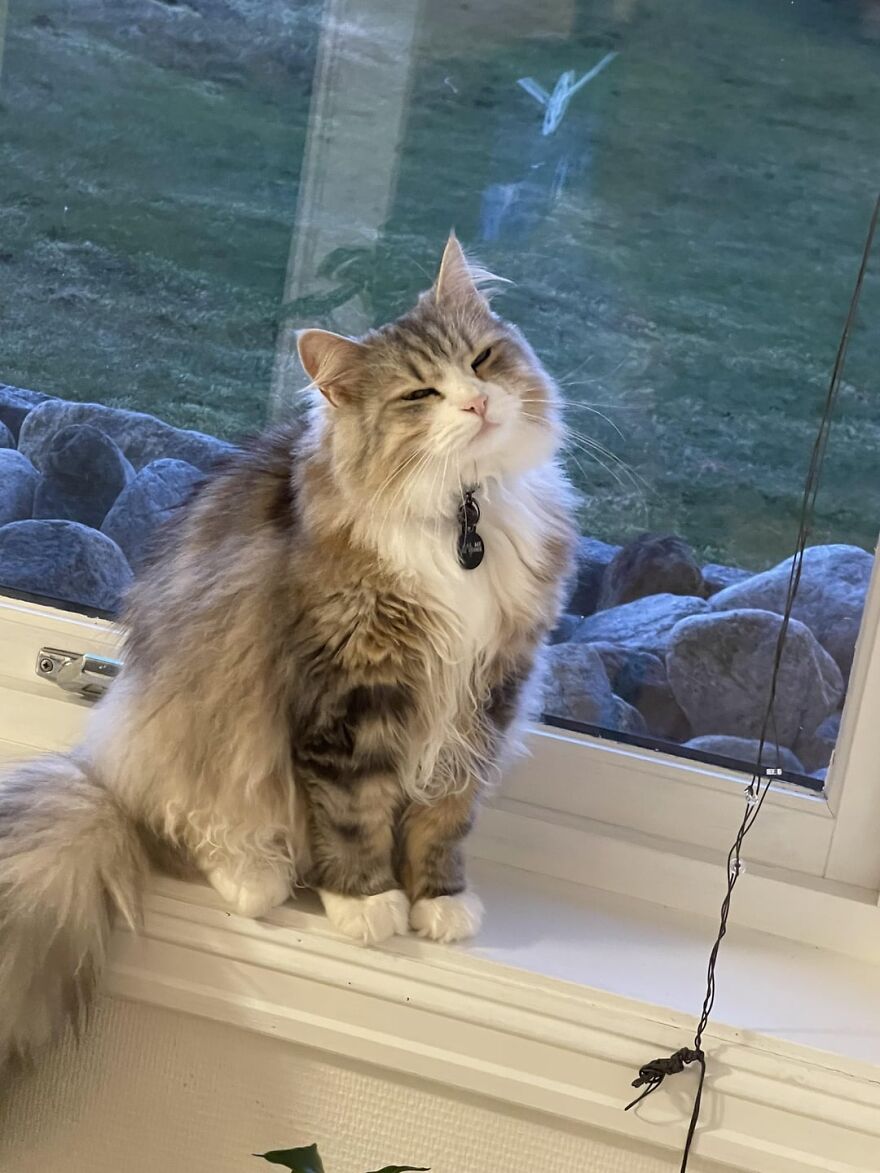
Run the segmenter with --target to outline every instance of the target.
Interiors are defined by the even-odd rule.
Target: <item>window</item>
[[[301,381],[293,332],[308,323],[356,333],[393,315],[424,285],[450,224],[489,266],[514,280],[498,307],[519,323],[562,385],[583,535],[573,593],[550,652],[543,721],[532,736],[533,760],[512,771],[501,799],[710,848],[725,846],[752,761],[807,460],[877,181],[880,32],[870,5],[845,9],[810,0],[787,6],[717,0],[686,10],[654,0],[560,0],[541,6],[508,0],[456,5],[328,0],[324,3],[127,0],[114,4],[11,0],[6,17],[0,95],[4,148],[1,261],[6,287],[0,365],[0,580],[14,628],[2,674],[34,688],[26,600],[50,601],[87,616],[113,615],[158,526],[227,444],[294,406]],[[880,587],[870,588],[880,497],[877,461],[878,277],[866,287],[775,715],[781,785],[751,844],[758,861],[870,888],[880,886],[872,717],[880,692],[874,658]],[[103,625],[55,616],[40,631],[113,644]]]

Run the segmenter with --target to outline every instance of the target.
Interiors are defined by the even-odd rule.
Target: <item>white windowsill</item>
[[[333,933],[311,895],[306,894],[260,923],[227,914],[209,888],[156,877],[147,898],[144,933],[138,937],[122,930],[116,933],[108,982],[114,994],[197,1014],[379,1066],[679,1151],[690,1110],[695,1073],[679,1074],[634,1113],[622,1113],[639,1065],[689,1044],[702,997],[707,953],[716,928],[713,920],[475,859],[471,871],[487,906],[487,924],[476,943],[455,949],[403,938],[376,949],[361,949]],[[718,971],[719,991],[716,1013],[705,1040],[710,1068],[696,1155],[755,1173],[875,1173],[880,1165],[880,967],[747,929],[734,928],[725,942]]]

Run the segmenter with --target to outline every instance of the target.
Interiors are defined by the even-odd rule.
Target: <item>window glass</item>
[[[430,4],[407,0],[10,0],[2,31],[0,229],[0,583],[5,591],[113,613],[157,529],[227,446],[293,406],[303,378],[295,359],[294,330],[309,323],[355,333],[395,315],[429,279],[450,225],[489,267],[514,280],[496,306],[521,326],[561,385],[566,402],[566,461],[580,495],[581,544],[573,592],[551,648],[544,707],[547,720],[729,764],[754,757],[807,463],[880,169],[880,7],[875,2],[770,4],[763,0],[547,0]],[[820,788],[834,743],[871,566],[878,513],[878,282],[869,274],[777,701],[775,734],[787,776]]]

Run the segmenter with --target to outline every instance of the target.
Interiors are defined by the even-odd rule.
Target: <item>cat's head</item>
[[[515,475],[547,463],[558,447],[559,431],[556,388],[520,331],[494,313],[483,290],[493,277],[468,261],[453,233],[445,248],[436,281],[411,310],[397,320],[356,340],[317,329],[302,330],[298,338],[300,359],[314,386],[324,394],[324,433],[338,472],[347,485],[362,492],[365,504],[381,492],[398,493],[400,499],[429,513],[460,487]]]

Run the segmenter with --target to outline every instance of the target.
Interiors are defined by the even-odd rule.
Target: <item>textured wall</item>
[[[341,1065],[313,1052],[275,1040],[163,1010],[107,1000],[103,1003],[81,1051],[59,1050],[39,1071],[4,1088],[0,1103],[0,1172],[9,1173],[246,1173],[274,1167],[251,1158],[250,1153],[318,1141],[329,1173],[359,1173],[392,1162],[431,1165],[436,1173],[510,1173],[517,1170],[549,1170],[555,1173],[668,1173],[678,1167],[672,1157],[615,1145],[605,1138],[554,1126],[545,1118],[512,1116],[487,1101],[475,1103],[437,1092],[427,1085],[389,1078],[387,1073]]]

